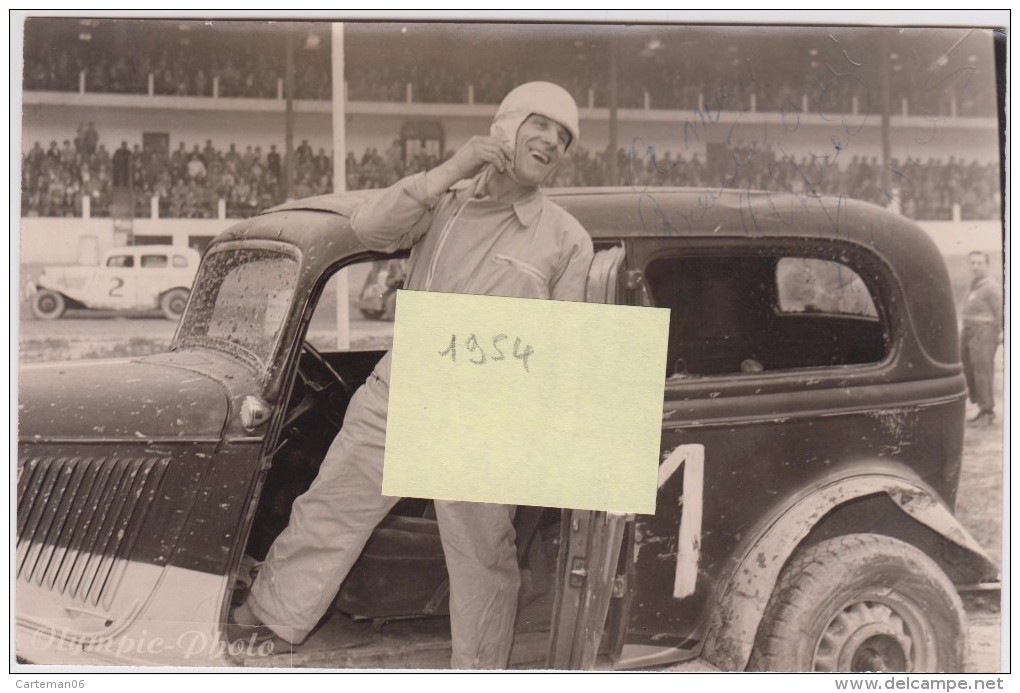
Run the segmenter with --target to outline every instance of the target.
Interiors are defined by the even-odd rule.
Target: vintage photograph
[[[346,669],[992,673],[1010,669],[1002,651],[1004,361],[1006,30],[985,26],[890,26],[450,21],[61,16],[26,14],[10,24],[24,55],[10,82],[20,92],[17,237],[17,444],[12,541],[12,665]],[[405,290],[668,309],[655,514],[382,495],[397,297]],[[505,360],[524,371],[535,350],[517,334],[457,337],[435,354],[473,364]],[[503,455],[555,469],[572,436],[548,446],[463,421],[463,432]],[[569,381],[576,402],[611,375],[612,361]],[[468,411],[499,400],[501,388],[481,380]],[[618,396],[599,403],[624,427],[629,401]],[[594,463],[577,485],[606,485]],[[431,431],[412,450],[439,445]]]

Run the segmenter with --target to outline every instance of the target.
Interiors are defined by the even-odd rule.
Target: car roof
[[[640,237],[686,237],[801,238],[828,239],[868,246],[882,254],[891,253],[891,261],[911,263],[911,256],[922,261],[941,260],[941,255],[926,233],[912,221],[873,204],[844,197],[805,195],[762,191],[710,188],[603,187],[547,190],[549,197],[575,217],[596,241]],[[282,214],[299,211],[326,213],[339,218],[331,222],[325,219],[320,232],[332,237],[341,227],[349,228],[349,219],[359,204],[382,191],[364,190],[295,200],[265,211],[257,219],[280,219]],[[316,244],[306,229],[273,223],[266,226],[271,238],[293,242],[299,245]],[[245,237],[258,236],[252,227]]]

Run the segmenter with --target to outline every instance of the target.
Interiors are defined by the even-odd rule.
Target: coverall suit
[[[590,237],[574,218],[537,190],[511,205],[481,195],[481,175],[459,182],[437,197],[427,198],[425,172],[407,177],[358,209],[352,219],[352,228],[367,248],[387,252],[412,247],[405,289],[575,301],[582,301],[594,249]],[[310,489],[295,501],[288,526],[275,542],[253,586],[248,603],[255,615],[286,641],[301,642],[325,612],[377,524],[399,499],[381,495],[390,359],[388,352],[352,399],[341,431],[331,446]],[[513,523],[515,506],[437,500],[435,506],[450,579],[450,605],[454,668],[506,668],[512,643],[519,584]]]

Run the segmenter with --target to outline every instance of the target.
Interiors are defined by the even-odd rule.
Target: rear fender
[[[796,498],[776,515],[737,556],[716,593],[715,604],[708,619],[708,626],[702,657],[723,670],[743,670],[748,662],[762,616],[787,560],[816,525],[830,512],[856,499],[884,493],[904,513],[958,547],[979,564],[983,574],[997,575],[998,567],[954,516],[933,490],[916,476],[911,478],[908,470],[899,467],[831,481],[807,495]]]
[[[157,304],[160,299],[171,291],[182,290],[186,292],[190,293],[190,287],[183,285],[178,285],[167,288],[160,291],[157,297]]]

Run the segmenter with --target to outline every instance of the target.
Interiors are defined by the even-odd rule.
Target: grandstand
[[[347,116],[346,189],[382,187],[415,170],[429,168],[487,126],[498,100],[515,84],[532,79],[554,80],[571,90],[582,109],[582,142],[553,181],[557,185],[699,185],[789,190],[802,195],[835,194],[868,200],[922,221],[998,219],[1001,203],[992,34],[983,31],[660,26],[377,24],[347,24],[345,41]],[[247,216],[282,200],[333,191],[331,118],[330,27],[319,23],[208,22],[45,18],[26,20],[23,81],[22,216],[37,236],[23,239],[23,254],[55,239],[44,220],[78,218],[77,233],[99,235],[101,246],[130,237],[202,245],[225,219]],[[293,47],[294,175],[288,186],[285,126],[287,42]]]

